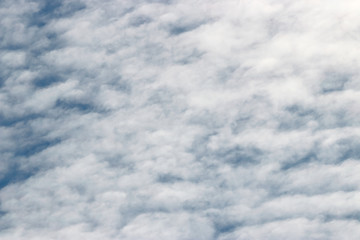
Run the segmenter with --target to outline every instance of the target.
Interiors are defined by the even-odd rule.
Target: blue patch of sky
[[[351,138],[349,139],[343,139],[337,142],[338,148],[339,146],[340,155],[337,162],[342,162],[349,159],[353,159],[360,160],[360,140],[357,138]]]
[[[53,73],[49,73],[51,74],[45,74],[42,76],[34,79],[33,81],[33,85],[38,88],[43,88],[48,87],[56,83],[64,81],[64,78],[59,74]]]
[[[5,117],[4,115],[0,114],[0,126],[5,127],[11,127],[16,125],[17,124],[26,124],[30,121],[34,120],[38,118],[43,117],[43,115],[39,114],[31,114],[14,117]]]
[[[18,74],[18,69],[20,68],[8,67],[7,68],[6,63],[4,64],[3,65],[1,61],[0,64],[0,88],[4,86],[7,80],[13,76],[19,75]],[[5,48],[6,52],[7,51],[10,50]]]
[[[282,163],[281,170],[285,171],[295,169],[311,163],[318,162],[334,164],[341,163],[347,160],[351,159],[360,160],[360,141],[357,139],[352,138],[348,139],[342,139],[336,142],[331,148],[335,149],[333,156],[333,160],[328,158],[324,159],[321,157],[322,153],[328,151],[327,149],[324,149],[320,146],[315,145],[314,148],[307,153],[302,156],[294,156],[290,158],[286,161]]]
[[[19,165],[19,163],[13,163],[8,166],[8,167],[5,173],[3,173],[0,179],[0,189],[1,189],[11,184],[12,184],[25,181],[31,177],[38,173],[39,169],[33,168],[35,169],[21,169]]]
[[[219,235],[229,233],[234,231],[238,228],[243,226],[244,224],[240,222],[236,222],[222,221],[215,220],[214,222],[215,232],[215,238],[219,237]]]
[[[293,160],[287,161],[282,164],[281,170],[285,171],[300,167],[302,166],[318,160],[316,153],[317,152],[311,151],[304,156],[297,158],[296,158]]]
[[[4,216],[7,212],[2,210],[0,210],[0,217]],[[1,225],[3,224],[0,224],[0,230],[3,229],[5,228]],[[1,188],[1,182],[0,184],[0,190]]]
[[[22,144],[15,149],[13,153],[14,157],[29,157],[45,150],[48,148],[53,146],[61,142],[61,140],[59,139],[44,139],[40,137],[33,136],[28,139]]]
[[[6,37],[1,37],[0,35],[0,49],[3,50],[11,51],[15,51],[23,49],[28,46],[26,44],[14,41],[7,41],[3,39]]]
[[[76,13],[77,12],[82,10],[86,8],[85,4],[77,1],[73,1],[68,3],[66,3],[62,0],[54,0],[50,1],[46,0],[44,1],[40,0],[42,1],[34,1],[39,3],[40,5],[40,10],[30,16],[29,17],[29,25],[35,25],[39,27],[43,27],[45,25],[52,19],[70,17]]]
[[[51,50],[60,49],[64,47],[66,42],[62,40],[56,32],[48,31],[39,36],[39,41],[42,41],[47,44],[42,44],[31,46],[30,46],[29,50],[28,48],[29,56],[32,57],[32,61],[36,63],[36,58],[45,53]],[[31,66],[31,65],[32,64],[28,65]]]
[[[207,170],[214,170],[223,164],[227,164],[235,168],[241,166],[247,167],[248,166],[258,164],[264,156],[265,153],[260,149],[254,146],[249,146],[245,147],[241,146],[228,147],[215,150],[211,150],[207,148],[208,143],[210,136],[199,139],[194,142],[190,152],[196,156],[197,161],[201,162]]]
[[[3,73],[4,72],[0,70],[0,88],[2,88],[4,86],[5,82],[8,77]]]
[[[236,146],[236,147],[228,149],[224,149],[217,151],[212,154],[218,161],[226,163],[234,167],[241,166],[245,166],[258,163],[263,153],[260,149],[253,147],[246,147]]]

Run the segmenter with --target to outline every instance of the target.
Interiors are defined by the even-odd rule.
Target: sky
[[[171,240],[347,240],[360,239],[360,15],[360,2],[355,0],[221,0],[0,0],[0,239],[5,240]]]

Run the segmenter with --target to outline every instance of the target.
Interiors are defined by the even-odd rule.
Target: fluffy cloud
[[[360,144],[358,124],[359,78],[358,15],[360,4],[353,1],[248,1],[122,1],[66,1],[19,0],[0,2],[0,159],[0,239],[225,239],[356,239],[360,237],[359,172]]]

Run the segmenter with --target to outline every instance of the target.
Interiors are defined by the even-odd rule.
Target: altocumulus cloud
[[[360,128],[359,111],[360,95],[360,2],[353,0],[336,1],[244,0],[205,1],[182,0],[105,0],[2,0],[0,6],[0,238],[4,240],[80,239],[101,240],[177,239],[181,240],[234,239],[360,239]]]

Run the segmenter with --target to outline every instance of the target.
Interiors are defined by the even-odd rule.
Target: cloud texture
[[[360,2],[353,0],[336,1],[244,0],[205,1],[183,0],[105,0],[55,0],[5,0],[0,2],[0,237],[5,240],[79,239],[100,240],[177,239],[181,240],[280,239],[360,239],[360,122],[359,118],[360,88]]]

